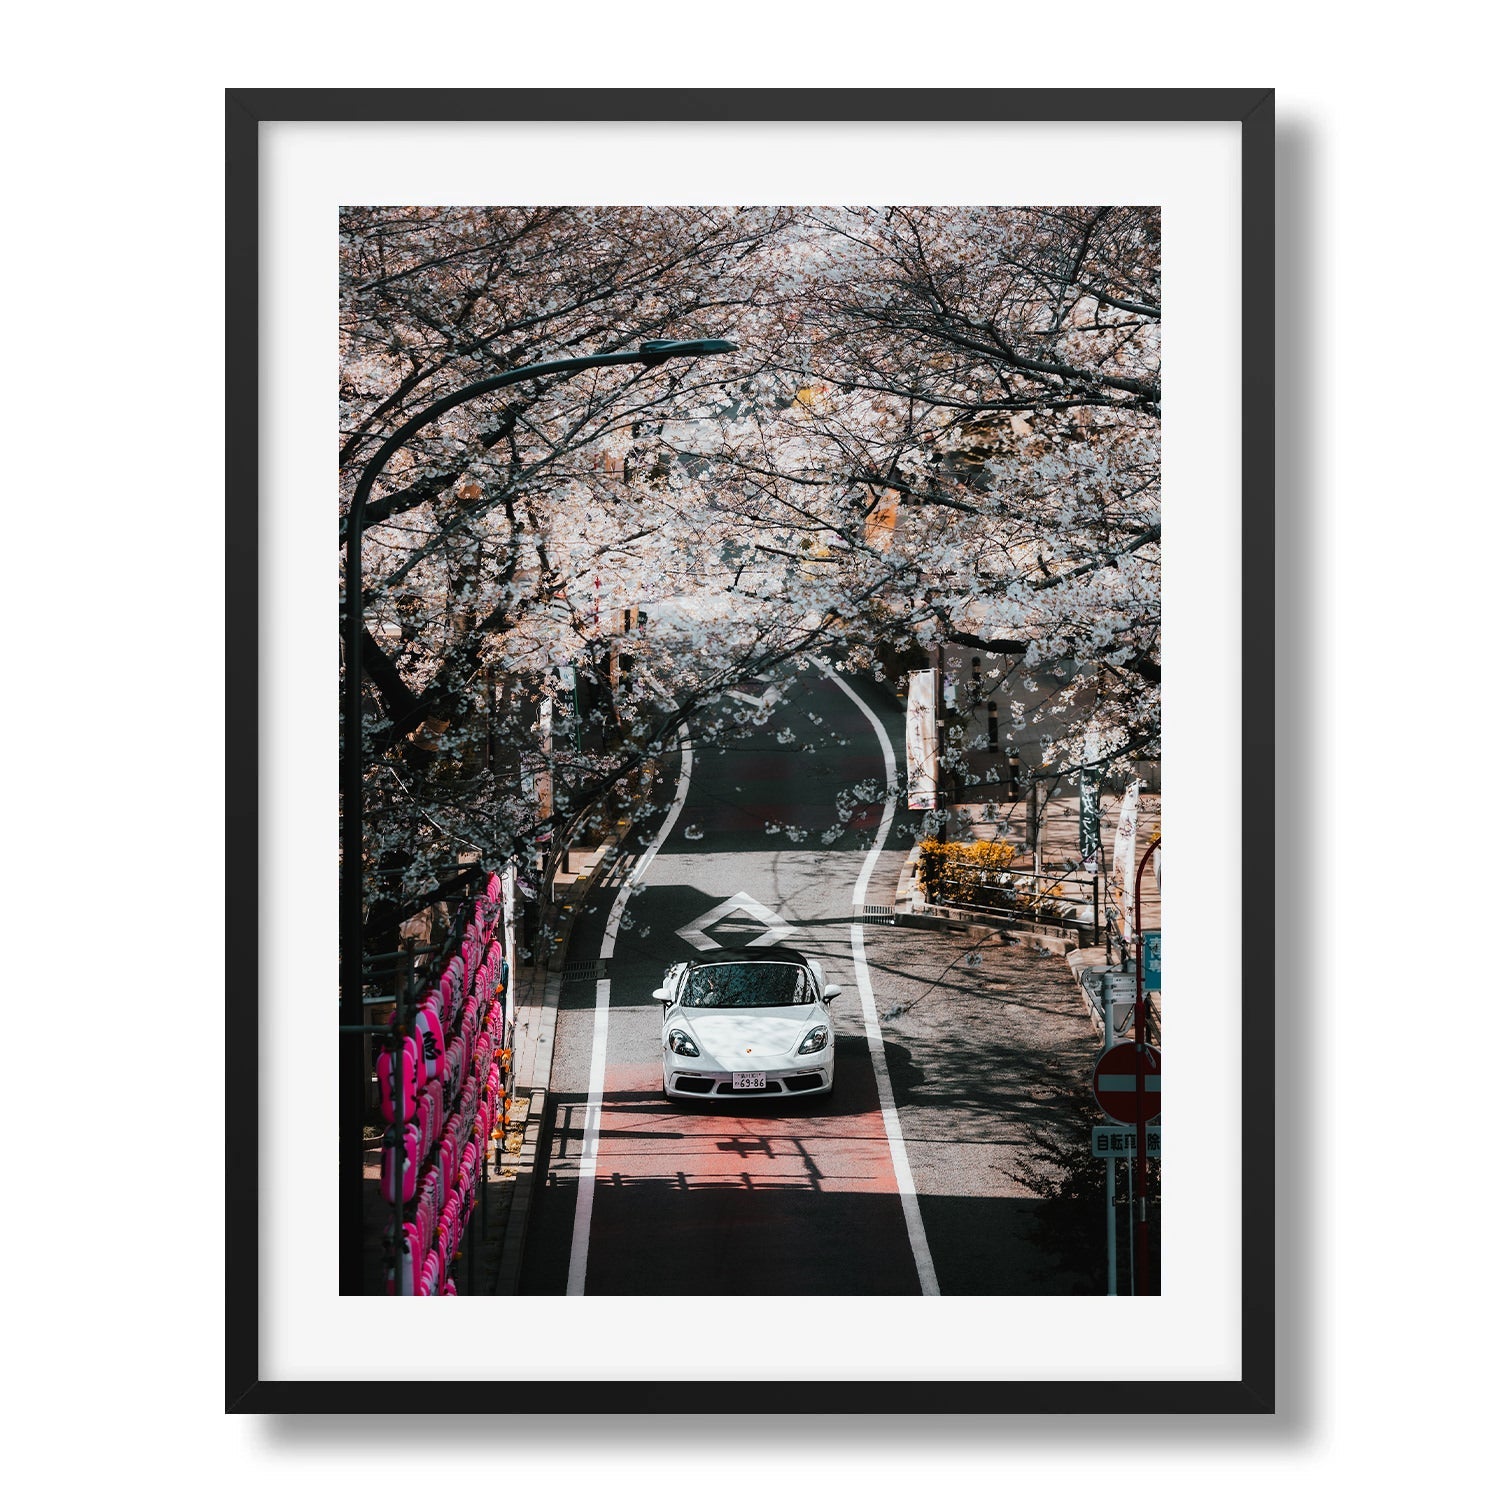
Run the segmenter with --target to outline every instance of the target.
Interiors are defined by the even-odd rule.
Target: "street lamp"
[[[342,947],[340,970],[341,1075],[344,1097],[341,1113],[341,1179],[344,1191],[341,1242],[340,1281],[342,1294],[359,1294],[363,1283],[359,1226],[362,1221],[362,1137],[364,1106],[363,1053],[363,836],[362,653],[363,617],[362,536],[365,511],[374,483],[390,460],[420,430],[454,408],[487,393],[528,379],[571,374],[595,367],[632,364],[656,366],[670,359],[731,352],[739,346],[723,339],[644,340],[638,349],[560,359],[517,368],[470,384],[438,400],[400,426],[367,462],[356,485],[347,522],[343,620],[344,678],[341,699],[341,823],[342,873],[340,920]]]

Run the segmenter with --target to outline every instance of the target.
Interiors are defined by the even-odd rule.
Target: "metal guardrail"
[[[1101,930],[1098,875],[1022,872],[948,857],[938,860],[923,856],[920,876],[927,901],[934,905],[965,908],[1036,926],[1062,927],[1093,934],[1095,943]]]
[[[1076,971],[1080,986],[1096,1026],[1100,1031],[1106,1047],[1118,1042],[1132,1039],[1134,1035],[1135,978],[1133,969],[1127,966],[1119,969],[1094,966]],[[1161,1014],[1160,997],[1154,992],[1146,992],[1146,1040],[1159,1045],[1161,1034]]]

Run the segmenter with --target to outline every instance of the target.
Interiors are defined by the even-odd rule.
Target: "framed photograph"
[[[1274,1024],[1271,848],[1248,833],[1273,805],[1273,93],[1268,90],[228,90],[226,95],[228,788],[226,1410],[233,1412],[653,1412],[686,1368],[722,1409],[837,1412],[1262,1413],[1274,1412]],[[469,1297],[461,1317],[416,1303]]]

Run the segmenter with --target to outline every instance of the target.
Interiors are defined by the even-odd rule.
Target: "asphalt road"
[[[599,969],[563,981],[539,1191],[533,1203],[520,1291],[532,1295],[861,1295],[1066,1294],[1077,1289],[1041,1240],[1036,1198],[1015,1177],[1043,1132],[1083,1128],[1063,1097],[1092,1064],[1095,1043],[1065,962],[976,931],[932,931],[855,923],[857,887],[868,866],[867,902],[888,905],[911,837],[910,816],[898,805],[878,856],[888,766],[905,756],[900,714],[868,687],[850,684],[870,713],[819,669],[807,665],[773,683],[742,683],[731,706],[746,721],[720,740],[700,732],[687,755],[669,756],[656,819],[643,824],[573,931],[570,973],[607,954]],[[687,935],[733,948],[765,933],[770,922],[783,941],[818,959],[842,992],[835,1002],[837,1085],[830,1099],[668,1102],[661,1093],[660,1003],[650,998],[668,965],[699,951]]]

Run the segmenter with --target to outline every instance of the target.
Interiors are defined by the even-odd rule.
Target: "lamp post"
[[[419,431],[454,408],[494,390],[534,378],[571,374],[595,367],[634,364],[654,366],[671,359],[735,351],[738,345],[722,339],[644,340],[638,349],[559,359],[513,369],[470,384],[443,397],[404,423],[384,442],[362,470],[353,495],[347,522],[343,619],[344,675],[341,698],[341,774],[340,1018],[342,1107],[340,1113],[342,1206],[340,1268],[341,1295],[359,1294],[363,1289],[361,1240],[363,1128],[366,1083],[363,1077],[363,832],[362,655],[363,615],[362,538],[365,510],[375,482],[393,456]]]

